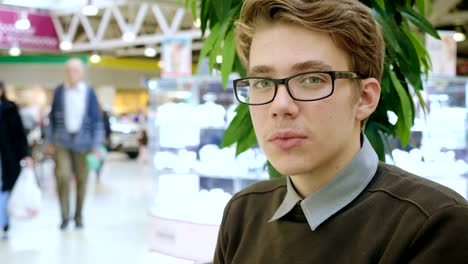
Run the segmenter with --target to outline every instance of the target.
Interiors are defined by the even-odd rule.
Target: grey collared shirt
[[[310,227],[313,231],[321,224],[341,209],[353,201],[365,188],[372,179],[376,173],[379,161],[376,153],[365,135],[363,135],[363,143],[360,150],[349,164],[339,173],[321,188],[304,199],[299,196],[292,185],[290,177],[287,177],[287,192],[283,201],[269,222],[272,222],[281,218],[291,211],[297,203],[299,203]]]

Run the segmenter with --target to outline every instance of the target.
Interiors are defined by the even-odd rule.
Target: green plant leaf
[[[244,130],[253,129],[248,108],[246,105],[241,104],[237,106],[236,110],[236,114],[237,113],[231,122],[228,126],[224,134],[221,144],[222,148],[230,146],[237,142],[241,134],[245,134]],[[250,121],[250,126],[249,124]]]
[[[418,13],[413,9],[410,7],[405,6],[407,7],[402,8],[401,13],[402,15],[410,21],[416,26],[423,31],[429,34],[435,38],[440,40],[440,37],[436,30],[433,27],[426,19],[425,17]]]
[[[224,44],[222,52],[222,57],[223,59],[221,67],[222,79],[222,83],[223,87],[226,87],[229,77],[229,76],[232,71],[234,62],[235,53],[234,32],[234,31],[231,27],[231,29],[227,34],[226,38],[224,40]]]
[[[231,8],[232,0],[216,0],[212,2],[214,6],[215,11],[218,21],[222,21],[226,19],[228,17],[226,17]]]
[[[425,4],[426,0],[416,0],[416,4],[422,16],[426,16],[426,6]]]
[[[403,53],[402,49],[399,45],[397,36],[395,36],[393,29],[392,31],[392,26],[387,17],[387,15],[383,9],[378,5],[376,5],[373,13],[375,18],[380,25],[382,30],[385,41],[389,45],[391,49],[395,50],[396,52]]]
[[[185,9],[189,9],[187,8],[191,7],[191,12],[193,20],[195,20],[197,17],[196,6],[197,0],[184,0],[185,4],[184,5]]]
[[[269,161],[267,161],[267,163],[265,165],[268,171],[270,178],[281,178],[286,176],[282,174],[275,169]]]
[[[205,34],[207,26],[208,26],[208,21],[210,20],[212,9],[210,9],[211,7],[211,0],[201,0],[201,9],[200,13],[201,25],[200,27],[203,35]],[[216,23],[215,21],[211,21],[210,23],[213,31],[213,29]]]
[[[379,129],[374,122],[370,122],[372,123],[367,124],[365,134],[371,144],[376,152],[380,161],[385,161],[385,149],[381,134],[379,131]]]
[[[421,91],[417,89],[414,90],[414,91],[418,98],[418,100],[420,104],[424,114],[427,114],[427,106],[423,97],[422,96]]]
[[[398,27],[393,29],[398,37],[398,41],[400,44],[400,46],[404,48],[402,53],[397,53],[398,63],[402,70],[401,72],[411,84],[417,89],[422,89],[420,60],[418,56],[417,52],[413,44],[407,34],[401,29]]]
[[[240,104],[236,109],[237,114],[231,122],[225,132],[221,144],[222,148],[230,146],[236,143],[236,156],[249,149],[256,145],[256,136],[253,127],[249,111],[247,105]]]
[[[416,51],[422,66],[422,69],[426,76],[427,76],[429,71],[431,67],[431,62],[430,57],[425,47],[420,40],[416,34],[416,33],[412,32],[407,29],[404,29],[404,30],[406,34],[410,39]]]
[[[383,0],[375,0],[375,3],[379,5],[381,9],[382,8],[384,11],[385,7],[385,1]]]
[[[239,138],[237,143],[236,150],[236,156],[255,146],[257,141],[255,133],[255,130],[251,127],[247,136],[245,137]]]
[[[410,99],[408,94],[400,82],[394,71],[390,71],[391,80],[400,100],[400,107],[397,111],[398,118],[397,125],[398,134],[399,134],[401,142],[404,146],[408,143],[409,139],[412,122],[412,111]]]
[[[192,1],[191,3],[191,7],[192,17],[195,21],[198,17],[197,10],[197,0],[190,0]]]
[[[220,35],[220,31],[219,29],[221,25],[218,23],[215,25],[214,25],[210,33],[206,39],[205,40],[201,52],[200,50],[199,61],[202,61],[203,57],[204,59],[208,53],[213,47],[214,43],[216,42]]]
[[[228,24],[226,21],[224,21],[221,26],[221,28],[219,32],[219,35],[212,47],[212,48],[209,54],[209,63],[210,69],[214,69],[216,64],[216,59],[219,54],[220,56],[220,51],[221,51],[224,40],[224,36],[225,36],[227,30]]]

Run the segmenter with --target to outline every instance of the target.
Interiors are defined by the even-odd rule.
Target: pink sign
[[[31,26],[28,30],[20,30],[15,27],[15,23],[20,16],[21,10],[17,9],[12,9],[0,8],[0,48],[9,48],[15,46],[25,50],[55,51],[59,50],[59,41],[51,17],[47,14],[28,12],[28,16]]]

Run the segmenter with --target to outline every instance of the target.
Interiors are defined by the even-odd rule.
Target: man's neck
[[[291,181],[297,193],[303,198],[307,197],[318,190],[326,184],[348,165],[359,151],[361,147],[360,136],[359,134],[357,137],[353,136],[353,140],[349,141],[352,142],[348,146],[347,150],[340,153],[343,155],[332,157],[332,160],[325,161],[323,166],[316,168],[313,172],[305,174],[297,175],[291,175]]]
[[[70,83],[71,82],[67,83],[67,87],[73,89],[77,89],[79,86],[81,82],[82,81],[78,81],[80,82]]]

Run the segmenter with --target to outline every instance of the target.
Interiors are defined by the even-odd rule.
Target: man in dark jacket
[[[26,166],[32,166],[32,161],[28,144],[18,109],[15,103],[7,99],[3,82],[0,82],[0,191],[0,226],[6,234],[9,228],[9,223],[7,205],[10,193],[21,171],[21,160],[25,163]]]
[[[262,263],[422,263],[426,264],[447,263],[468,263],[468,202],[454,191],[393,166],[379,162],[377,155],[363,131],[367,119],[376,110],[381,93],[380,82],[384,68],[384,41],[381,30],[371,10],[358,0],[245,0],[240,16],[236,24],[236,47],[240,58],[247,71],[248,77],[234,80],[234,91],[239,102],[248,105],[256,137],[271,164],[286,177],[254,184],[234,195],[225,208],[214,260],[215,264]]]
[[[67,81],[63,84],[59,85],[55,90],[50,114],[49,115],[49,125],[46,132],[47,151],[54,154],[56,182],[60,204],[62,221],[60,227],[62,230],[67,227],[70,219],[70,211],[69,198],[70,180],[73,174],[76,179],[77,194],[74,218],[76,228],[83,228],[83,222],[82,212],[85,195],[87,181],[88,171],[86,167],[86,155],[92,151],[100,157],[100,147],[104,140],[104,132],[103,125],[96,94],[92,88],[84,82],[85,70],[83,62],[76,58],[72,58],[66,64],[66,73]]]

